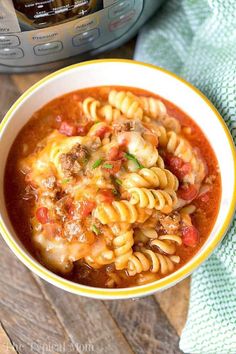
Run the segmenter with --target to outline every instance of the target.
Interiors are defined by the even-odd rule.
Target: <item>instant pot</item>
[[[85,59],[119,46],[131,38],[160,5],[162,0],[38,0],[0,0],[0,72],[22,72],[55,69],[68,63]]]

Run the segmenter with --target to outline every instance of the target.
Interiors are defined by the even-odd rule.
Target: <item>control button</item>
[[[92,29],[94,30],[87,31],[73,37],[72,42],[75,47],[76,47],[80,46],[85,45],[92,42],[99,37],[99,30],[97,29]]]
[[[19,37],[15,36],[9,35],[11,36],[0,35],[0,48],[5,47],[3,48],[15,47],[19,45],[20,43]]]
[[[92,15],[90,19],[90,17],[86,19],[78,20],[77,24],[74,26],[74,30],[77,32],[89,31],[90,30],[95,28],[98,24],[98,17],[96,16],[92,17]]]
[[[35,55],[40,56],[53,54],[59,52],[63,49],[63,45],[62,42],[58,41],[54,41],[56,42],[52,42],[39,45],[35,46],[34,49]]]
[[[7,59],[5,60],[12,59],[16,59],[24,57],[24,53],[22,49],[18,48],[3,48],[5,49],[0,49],[0,58],[3,59]]]
[[[131,11],[125,15],[118,16],[120,17],[116,19],[111,22],[110,22],[109,26],[109,30],[112,31],[118,30],[119,29],[123,27],[129,22],[132,20],[135,14],[135,10],[133,10]]]
[[[134,0],[127,0],[125,1],[119,2],[119,3],[113,6],[109,9],[109,18],[116,18],[122,15],[127,13],[129,11],[133,9],[134,5]]]

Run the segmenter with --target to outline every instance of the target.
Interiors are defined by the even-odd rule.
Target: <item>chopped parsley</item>
[[[113,167],[113,165],[108,163],[104,163],[106,164],[103,164],[103,167],[107,169],[112,169]]]
[[[66,184],[67,183],[71,181],[69,180],[71,179],[67,178],[62,180],[62,184]]]
[[[96,160],[92,166],[92,169],[94,169],[98,167],[102,164],[103,160],[101,158],[97,160]]]
[[[115,181],[115,183],[121,186],[122,185],[122,181],[120,179],[116,178]]]
[[[101,232],[99,228],[94,224],[92,226],[92,231],[97,235],[99,235]]]
[[[124,156],[126,158],[129,160],[130,160],[136,163],[137,167],[140,169],[144,168],[144,167],[138,160],[135,156],[131,154],[126,152]]]

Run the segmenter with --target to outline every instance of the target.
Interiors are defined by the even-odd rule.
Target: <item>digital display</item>
[[[13,0],[13,3],[16,10],[21,30],[24,31],[43,28],[51,26],[60,24],[75,19],[80,18],[103,9],[103,0]]]

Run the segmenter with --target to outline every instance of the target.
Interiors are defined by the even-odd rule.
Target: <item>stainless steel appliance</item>
[[[22,72],[54,69],[75,61],[80,61],[119,46],[131,38],[160,5],[163,0],[0,0],[0,72]]]

